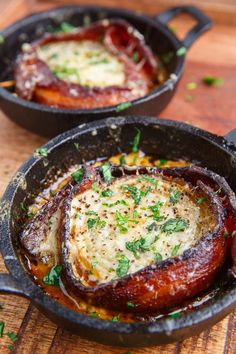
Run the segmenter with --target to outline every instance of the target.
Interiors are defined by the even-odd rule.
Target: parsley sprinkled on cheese
[[[47,148],[41,147],[39,148],[38,148],[35,150],[36,154],[43,157],[47,157],[48,156],[48,152]]]
[[[171,252],[171,256],[173,257],[176,256],[179,250],[181,245],[179,244],[177,245],[175,245],[172,250]]]
[[[91,229],[95,227],[96,228],[104,228],[106,224],[106,221],[105,220],[101,220],[100,216],[95,218],[89,218],[87,221],[88,230],[89,229]]]
[[[160,214],[160,209],[163,205],[163,202],[158,201],[157,203],[147,208],[151,210],[153,214],[151,215],[155,221],[160,221],[164,219],[165,218],[161,215]]]
[[[108,197],[113,196],[114,192],[112,190],[108,189],[104,190],[100,193],[101,198],[102,197]]]
[[[177,190],[175,190],[171,188],[169,191],[170,194],[170,198],[169,199],[172,204],[176,204],[178,202],[181,195],[181,192]]]
[[[123,254],[119,254],[115,257],[118,259],[118,265],[116,271],[116,275],[117,273],[118,277],[121,277],[127,274],[129,269],[130,263],[129,259],[125,256]]]
[[[185,230],[188,226],[188,224],[184,219],[180,218],[172,218],[168,220],[162,225],[161,226],[161,231],[166,233],[169,234],[170,234],[174,232],[180,232]]]

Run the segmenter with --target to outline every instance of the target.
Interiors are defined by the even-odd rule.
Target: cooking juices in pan
[[[151,50],[145,43],[142,35],[126,21],[119,19],[109,20],[105,19],[83,28],[69,28],[70,32],[47,34],[40,39],[30,44],[26,42],[22,48],[22,53],[17,57],[15,71],[16,93],[23,98],[51,106],[63,108],[88,109],[116,105],[142,97],[146,95],[165,80],[165,71],[158,58],[155,57]]]
[[[227,255],[231,245],[232,233],[235,229],[234,212],[235,196],[223,178],[211,172],[193,165],[186,161],[169,161],[145,155],[138,150],[139,130],[134,139],[133,153],[114,156],[106,160],[100,158],[82,167],[74,166],[66,173],[56,179],[35,198],[34,202],[27,211],[28,219],[21,235],[22,253],[25,264],[38,285],[53,298],[76,311],[101,318],[116,321],[138,321],[154,319],[165,316],[177,317],[196,307],[201,306],[222,291],[223,286],[219,286],[219,273],[225,267],[231,267],[230,259]],[[56,243],[53,234],[61,234],[60,242]]]

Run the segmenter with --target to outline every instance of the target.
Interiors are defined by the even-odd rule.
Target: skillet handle
[[[185,37],[182,41],[182,45],[186,48],[189,48],[198,37],[204,32],[208,30],[212,26],[213,22],[210,18],[199,9],[196,7],[187,5],[187,6],[184,5],[182,6],[173,7],[167,10],[162,12],[158,15],[154,16],[154,20],[158,20],[160,22],[165,25],[172,19],[176,16],[177,16],[183,13],[186,13],[193,17],[196,21],[197,19],[197,24],[187,33]]]
[[[20,285],[10,274],[4,273],[0,273],[0,294],[12,294],[21,296],[26,297],[28,297],[26,293],[23,290]]]

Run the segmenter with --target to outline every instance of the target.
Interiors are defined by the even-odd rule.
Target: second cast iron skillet
[[[195,335],[220,320],[236,307],[236,281],[232,279],[221,294],[203,307],[197,309],[178,318],[164,318],[151,322],[123,323],[107,321],[74,312],[58,303],[48,296],[38,287],[27,273],[19,255],[19,233],[21,229],[21,219],[23,212],[20,208],[20,203],[26,199],[26,206],[30,194],[43,190],[43,184],[48,175],[53,175],[60,169],[64,169],[72,163],[92,160],[102,156],[111,156],[121,151],[126,152],[131,152],[131,141],[137,126],[141,131],[140,149],[149,155],[155,155],[160,158],[175,159],[185,158],[191,161],[197,161],[201,166],[205,166],[226,178],[232,189],[236,192],[236,129],[228,134],[225,138],[208,133],[195,127],[174,121],[162,120],[146,117],[133,117],[114,117],[80,126],[51,140],[45,147],[48,151],[48,157],[40,157],[35,154],[26,161],[11,180],[0,205],[0,248],[9,273],[0,275],[0,292],[15,294],[27,297],[33,304],[49,318],[57,324],[89,339],[111,345],[132,346],[143,346],[169,343],[175,341],[180,341],[190,336]],[[75,143],[79,144],[80,150],[76,150]]]
[[[94,6],[67,6],[29,16],[17,22],[4,30],[1,34],[5,40],[0,45],[0,81],[12,80],[13,64],[22,44],[26,42],[31,42],[42,35],[46,30],[52,27],[57,27],[63,22],[68,22],[76,26],[80,26],[89,21],[92,22],[106,18],[121,18],[127,20],[144,35],[146,43],[151,47],[155,55],[162,56],[168,53],[174,53],[173,59],[165,66],[169,76],[166,82],[146,96],[133,101],[131,106],[121,114],[148,115],[157,115],[166,107],[174,94],[183,71],[185,55],[179,56],[174,55],[181,46],[188,49],[198,37],[212,25],[212,21],[198,9],[192,6],[181,6],[170,9],[152,18],[144,15],[123,9],[109,8]],[[116,112],[116,106],[94,109],[80,109],[72,110],[55,108],[22,99],[14,95],[4,88],[0,88],[0,107],[10,119],[28,130],[47,137],[52,137],[82,123],[120,114]],[[180,40],[168,29],[167,24],[172,18],[181,13],[187,13],[197,21],[196,25],[189,31],[184,39]]]

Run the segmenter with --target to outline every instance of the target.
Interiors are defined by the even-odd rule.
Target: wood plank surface
[[[218,134],[225,134],[236,126],[236,27],[227,18],[227,11],[222,12],[222,18],[212,30],[200,38],[189,51],[184,74],[176,95],[168,107],[160,116],[184,121]],[[81,354],[126,353],[126,349],[104,346],[88,341],[57,327],[30,304],[28,300],[13,296],[0,295],[0,320],[5,322],[5,333],[13,331],[19,337],[12,350],[7,347],[13,344],[6,334],[0,339],[0,353],[39,354]],[[133,354],[201,354],[236,354],[236,311],[212,328],[207,330],[198,336],[188,339],[182,342],[161,347],[143,348],[132,348],[128,350]],[[11,177],[22,163],[39,145],[43,144],[46,140],[19,127],[10,121],[0,112],[0,194],[1,196]],[[0,0],[0,29],[20,17],[37,9],[55,5],[57,1]],[[128,7],[153,15],[163,8],[164,1],[142,0],[136,1],[106,0],[95,3]],[[224,78],[224,85],[220,87],[206,87],[202,82],[202,77],[209,74]],[[182,34],[188,29],[190,22],[181,18],[174,22],[178,33]],[[214,6],[223,6],[219,0],[207,0],[204,5],[210,4],[208,9]],[[224,1],[224,8],[230,6],[233,12],[236,4],[235,0]],[[190,82],[194,82],[198,84],[195,90],[189,91],[185,86]],[[6,271],[2,258],[0,258],[0,272]],[[169,0],[165,2],[169,6],[177,2]],[[193,97],[190,103],[186,97],[190,95]],[[96,2],[87,0],[86,3]],[[198,3],[203,5],[203,0]]]

